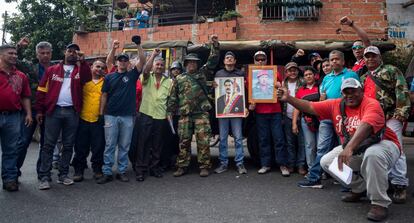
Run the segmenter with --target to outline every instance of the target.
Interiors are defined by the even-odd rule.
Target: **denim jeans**
[[[228,141],[229,129],[229,125],[231,125],[232,134],[234,138],[235,148],[235,158],[234,160],[237,166],[243,164],[244,156],[243,146],[242,125],[242,118],[219,118],[219,132],[220,136],[219,151],[219,160],[222,165],[228,166]]]
[[[39,173],[39,179],[45,179],[50,180],[51,176],[51,168],[53,159],[54,151],[60,135],[61,133],[62,141],[62,152],[61,158],[59,164],[59,177],[68,175],[69,171],[70,162],[72,158],[74,144],[75,142],[77,129],[78,125],[79,117],[72,106],[68,107],[64,107],[56,106],[55,109],[51,115],[46,115],[45,122],[45,134],[44,145],[41,149],[41,163]]]
[[[105,141],[104,160],[104,164],[102,168],[103,174],[108,175],[112,175],[112,167],[115,161],[115,150],[118,145],[118,171],[120,174],[124,174],[128,166],[128,154],[131,142],[132,135],[134,124],[134,116],[117,116],[105,115],[105,123],[104,127],[105,131]]]
[[[299,131],[298,135],[294,134],[292,131],[292,121],[293,120],[286,116],[285,115],[283,124],[284,128],[285,138],[286,142],[285,142],[288,154],[288,166],[293,168],[294,167],[304,167],[305,165],[305,150],[303,144],[303,134],[301,129],[298,125]]]
[[[257,131],[258,135],[260,152],[260,159],[262,167],[270,167],[271,165],[272,154],[271,153],[272,149],[271,147],[273,144],[275,155],[275,159],[277,163],[282,166],[287,166],[287,152],[284,146],[284,136],[282,124],[282,113],[272,113],[270,114],[256,114]]]
[[[20,123],[21,119],[20,111],[15,111],[17,112],[12,112],[8,114],[0,114],[0,137],[2,153],[2,170],[1,172],[3,183],[11,182],[12,181],[16,181],[17,177],[17,172],[18,144],[20,139],[21,127]]]
[[[320,179],[321,171],[322,171],[320,163],[321,158],[326,154],[333,149],[333,145],[335,141],[336,136],[334,130],[333,124],[331,120],[325,119],[327,120],[322,120],[320,121],[319,130],[319,134],[318,138],[316,156],[313,164],[309,171],[308,178],[309,181],[317,181]]]
[[[392,168],[389,174],[389,177],[391,184],[396,185],[408,186],[409,185],[409,181],[407,177],[407,168],[406,157],[404,152],[402,152],[394,166]],[[386,126],[393,130],[397,136],[400,144],[402,149],[403,147],[402,132],[403,128],[403,124],[399,121],[395,119],[391,119],[386,122]]]
[[[21,123],[21,139],[18,144],[18,157],[17,162],[18,176],[21,176],[21,172],[20,170],[23,165],[27,152],[28,147],[29,147],[32,140],[33,135],[37,127],[37,122],[35,118],[36,114],[34,112],[32,115],[33,121],[31,125],[26,127],[24,118],[26,114],[25,112],[22,112],[21,115],[22,118],[20,123]],[[40,160],[39,162],[36,169],[38,173],[38,171],[40,164]],[[43,145],[43,142],[41,142],[41,145]],[[40,150],[39,152],[39,158],[40,156]]]
[[[317,145],[318,135],[318,131],[314,132],[310,130],[303,117],[301,119],[301,125],[304,138],[304,143],[306,159],[307,164],[309,169],[311,168],[314,162],[316,154]]]

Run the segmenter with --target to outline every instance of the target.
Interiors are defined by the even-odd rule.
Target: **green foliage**
[[[234,10],[228,10],[230,11],[225,11],[221,17],[221,19],[225,21],[226,20],[230,20],[234,18],[241,17],[242,17],[242,15],[236,11]]]
[[[41,41],[49,41],[53,46],[53,60],[62,59],[64,50],[67,43],[71,42],[75,30],[83,23],[87,31],[91,31],[104,28],[106,23],[100,23],[91,17],[90,10],[94,10],[94,6],[89,4],[89,0],[19,0],[18,13],[11,16],[6,25],[6,29],[12,35],[11,40],[16,43],[23,37],[27,36],[30,40],[30,44],[25,51],[25,58],[35,58],[35,45]],[[100,0],[97,4],[107,3],[107,0]],[[8,0],[12,2],[17,0]]]
[[[383,54],[382,56],[384,64],[389,64],[393,65],[397,67],[404,73],[405,73],[409,64],[411,60],[414,56],[414,48],[408,48],[410,49],[404,48],[397,48],[397,49],[393,51],[389,51]]]

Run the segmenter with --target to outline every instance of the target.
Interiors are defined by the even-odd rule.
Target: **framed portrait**
[[[216,117],[218,118],[241,117],[245,117],[245,100],[244,81],[244,77],[225,77],[223,78],[215,78],[215,82],[219,85],[215,88],[215,103]]]
[[[261,66],[249,65],[249,71],[248,76],[249,80],[248,93],[249,93],[248,97],[250,103],[277,103],[277,93],[275,87],[277,80],[277,66]]]

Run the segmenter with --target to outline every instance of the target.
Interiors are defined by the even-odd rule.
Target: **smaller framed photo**
[[[277,80],[277,66],[261,66],[249,65],[249,71],[248,76],[249,80],[248,93],[249,103],[277,103],[277,92],[275,87]]]
[[[244,77],[225,77],[223,78],[215,78],[215,82],[219,85],[215,88],[215,101],[216,117],[219,118],[242,117],[245,117],[245,100],[244,81]]]

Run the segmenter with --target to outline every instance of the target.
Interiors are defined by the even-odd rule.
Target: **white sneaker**
[[[41,182],[40,180],[39,189],[40,190],[46,190],[50,189],[50,185],[48,180],[42,180]]]
[[[264,174],[270,171],[271,168],[269,167],[260,167],[262,168],[258,170],[258,174]]]
[[[67,176],[61,176],[63,177],[59,177],[57,181],[58,184],[62,184],[67,186],[70,185],[74,184],[74,181],[70,178]]]

